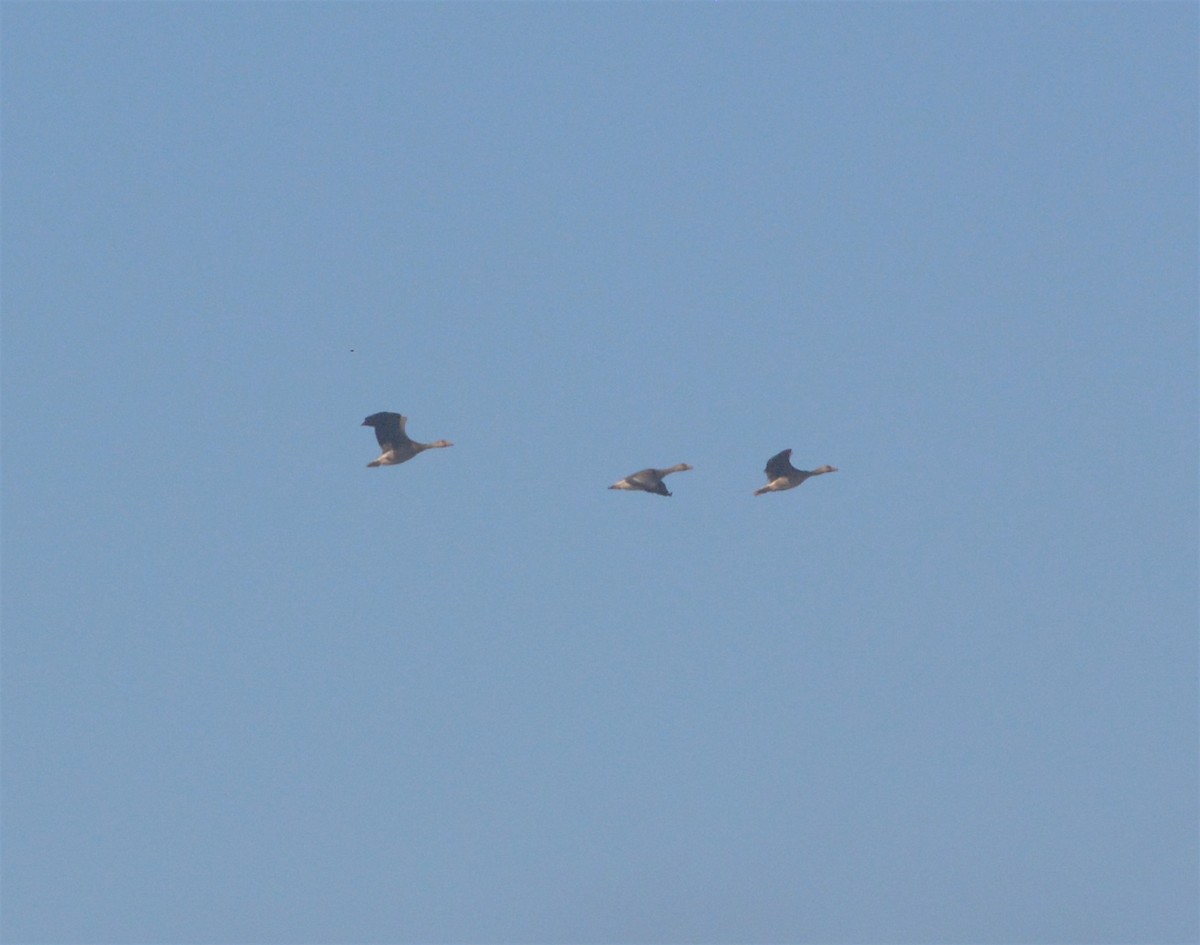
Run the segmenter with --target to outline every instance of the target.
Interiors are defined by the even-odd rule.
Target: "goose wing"
[[[667,496],[671,495],[663,480],[663,471],[655,469],[647,469],[637,474],[637,481],[642,488],[649,492],[660,495]]]
[[[658,471],[652,468],[647,468],[634,473],[627,477],[628,481],[647,491],[656,492],[665,488],[662,482],[662,478]]]
[[[799,471],[793,467],[790,461],[792,449],[788,448],[771,457],[766,464],[765,471],[768,481],[773,481],[780,478],[784,478]]]
[[[663,481],[662,470],[648,468],[629,475],[624,481],[628,483],[634,488],[659,495],[670,496],[671,494],[667,489]]]
[[[362,424],[374,427],[376,438],[381,448],[385,450],[394,448],[408,441],[408,437],[405,433],[406,417],[397,413],[387,412],[382,412],[371,415]]]

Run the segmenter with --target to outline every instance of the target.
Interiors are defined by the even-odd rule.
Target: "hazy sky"
[[[1193,943],[1199,936],[1197,718],[1197,43],[1200,9],[1195,3],[851,4],[3,4],[3,941],[15,943]],[[378,452],[365,415],[402,411],[415,438],[456,443],[395,468],[365,469]],[[840,467],[792,492],[754,498],[767,457],[789,446],[799,467]],[[605,488],[636,469],[683,462],[670,499]]]

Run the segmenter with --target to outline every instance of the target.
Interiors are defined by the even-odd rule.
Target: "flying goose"
[[[796,487],[812,476],[838,471],[836,467],[825,465],[810,471],[796,469],[790,462],[791,449],[786,449],[769,459],[765,468],[768,484],[754,492],[755,497],[769,492],[782,491]]]
[[[628,476],[609,487],[609,489],[644,491],[665,496],[673,495],[666,488],[662,477],[676,472],[692,470],[693,466],[683,463],[665,469],[658,469],[650,468],[639,471]]]
[[[387,412],[378,412],[366,418],[361,425],[373,427],[378,442],[383,452],[377,459],[367,464],[368,468],[399,464],[409,460],[419,453],[428,449],[450,447],[452,443],[443,439],[427,444],[411,440],[405,433],[406,417],[397,413]]]

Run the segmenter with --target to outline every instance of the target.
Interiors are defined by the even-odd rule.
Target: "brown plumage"
[[[810,471],[796,469],[790,462],[791,449],[785,449],[768,460],[765,470],[768,481],[767,485],[755,491],[755,496],[771,492],[787,490],[800,485],[809,478],[818,475],[838,471],[836,467],[825,465]]]
[[[367,464],[368,467],[374,467],[399,464],[407,461],[426,449],[450,447],[452,443],[445,440],[439,440],[432,443],[420,443],[412,440],[405,434],[406,417],[397,413],[387,412],[380,412],[367,417],[361,425],[374,427],[377,440],[383,452],[377,459]]]
[[[609,489],[644,491],[665,496],[671,495],[663,482],[663,477],[676,472],[690,470],[694,468],[687,464],[678,464],[669,468],[663,469],[648,468],[630,475],[610,486]]]

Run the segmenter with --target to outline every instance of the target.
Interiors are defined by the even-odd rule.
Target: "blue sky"
[[[1200,936],[1197,795],[1197,6],[1193,4],[3,4],[3,939],[13,943],[777,942],[1182,943]],[[402,411],[415,438],[456,443],[396,468],[365,469],[378,451],[363,416]],[[767,457],[789,446],[798,465],[841,468],[792,492],[753,498]],[[605,488],[637,468],[681,463],[669,499]]]

